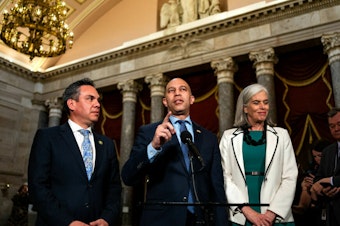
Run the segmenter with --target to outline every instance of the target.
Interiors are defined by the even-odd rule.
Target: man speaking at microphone
[[[140,127],[128,160],[122,168],[122,181],[130,187],[146,181],[145,189],[145,204],[143,208],[139,226],[223,226],[227,225],[227,215],[226,206],[218,205],[226,203],[220,153],[217,138],[213,133],[193,122],[190,117],[190,108],[195,99],[187,82],[180,78],[174,78],[166,85],[163,103],[168,112],[163,121]],[[189,132],[191,137],[186,134],[182,143],[180,134],[185,134]]]

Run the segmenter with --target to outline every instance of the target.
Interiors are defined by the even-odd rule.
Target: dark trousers
[[[195,226],[196,224],[196,216],[192,213],[188,211],[187,212],[186,226]]]

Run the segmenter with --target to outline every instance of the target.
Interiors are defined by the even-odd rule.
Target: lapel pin
[[[197,133],[201,133],[201,130],[196,130]]]
[[[99,140],[98,143],[101,145],[103,145],[103,141]]]

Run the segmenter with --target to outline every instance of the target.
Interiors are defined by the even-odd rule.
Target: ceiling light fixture
[[[35,57],[54,57],[65,53],[67,48],[72,48],[73,42],[73,33],[69,31],[68,25],[65,22],[67,11],[66,5],[63,1],[57,0],[19,0],[14,5],[9,12],[4,10],[0,38],[5,44],[23,54],[29,55],[31,60]]]

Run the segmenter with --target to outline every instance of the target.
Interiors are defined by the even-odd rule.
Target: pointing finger
[[[172,113],[170,110],[165,117],[162,124],[164,128],[168,129],[172,135],[173,134],[175,133],[175,130],[173,126],[170,122],[169,119],[172,114]]]
[[[165,123],[169,122],[169,118],[172,114],[171,110],[170,112],[169,110],[163,121],[163,123]]]

